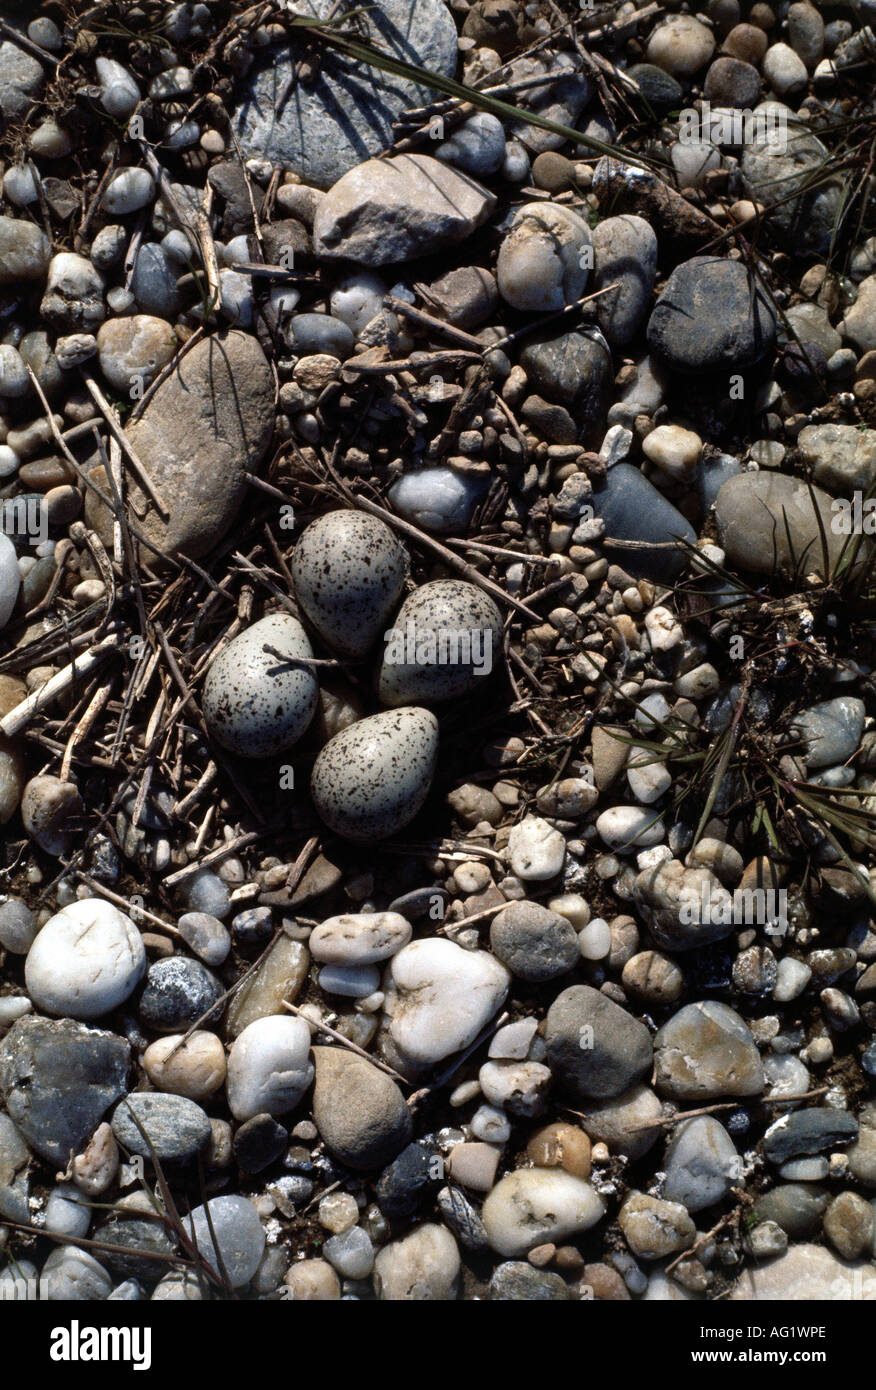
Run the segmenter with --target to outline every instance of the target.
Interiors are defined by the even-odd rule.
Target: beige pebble
[[[78,1189],[89,1196],[100,1196],[109,1188],[115,1179],[119,1166],[119,1151],[109,1123],[103,1122],[97,1128],[84,1152],[74,1158],[72,1168],[73,1182]]]
[[[184,1035],[180,1034],[166,1036],[151,1044],[144,1053],[143,1062],[149,1079],[158,1090],[183,1096],[194,1101],[200,1101],[210,1096],[224,1084],[226,1076],[226,1060],[224,1048],[218,1036],[206,1030],[196,1032],[175,1052]]]
[[[527,1156],[538,1167],[561,1167],[575,1177],[588,1178],[591,1170],[591,1144],[587,1135],[580,1129],[570,1124],[558,1122],[544,1127],[531,1136],[526,1149]]]
[[[328,1301],[340,1299],[340,1284],[336,1273],[326,1261],[319,1259],[310,1259],[295,1263],[285,1276],[285,1285],[290,1290],[290,1299],[309,1301]]]

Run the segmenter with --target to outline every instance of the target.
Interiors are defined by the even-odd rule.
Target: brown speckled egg
[[[302,625],[288,613],[276,613],[263,618],[231,641],[219,654],[209,668],[203,689],[202,708],[209,731],[222,747],[240,756],[254,758],[272,757],[292,747],[307,730],[317,707],[318,685],[313,668],[289,664],[263,650],[267,644],[289,658],[310,658],[314,654]]]
[[[422,585],[403,602],[387,637],[378,679],[378,696],[382,703],[393,707],[420,702],[440,702],[477,692],[491,671],[501,644],[502,617],[494,601],[477,586],[460,580],[438,580]]]
[[[311,792],[316,810],[326,825],[338,835],[358,843],[384,839],[406,826],[422,807],[431,786],[438,755],[438,724],[433,713],[415,706],[380,713],[359,721],[335,736],[318,754],[311,777]]]
[[[292,564],[294,586],[301,609],[322,639],[334,650],[348,657],[363,657],[386,628],[387,620],[401,594],[408,570],[408,553],[385,524],[366,514],[352,510],[338,510],[320,517],[306,528],[295,547]]]

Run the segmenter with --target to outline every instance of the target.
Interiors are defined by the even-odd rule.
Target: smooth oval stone
[[[606,554],[633,576],[671,582],[687,566],[689,553],[682,542],[695,545],[697,533],[678,510],[632,465],[620,463],[608,470],[604,483],[593,491],[593,504],[596,514],[604,521],[606,537],[602,545]],[[612,540],[650,542],[655,548],[629,548],[611,545]],[[678,542],[673,549],[666,545],[673,541]]]
[[[594,271],[594,291],[617,285],[597,301],[597,322],[610,345],[616,348],[623,347],[635,337],[646,315],[656,276],[658,245],[656,236],[648,221],[633,215],[604,218],[593,231]]]
[[[388,911],[376,913],[344,914],[327,919],[312,930],[308,945],[314,959],[322,963],[341,965],[365,965],[389,959],[411,939],[412,925],[397,912]]]
[[[130,918],[102,898],[78,900],[64,908],[46,923],[31,946],[25,965],[25,978],[29,994],[38,1008],[50,1013],[86,1019],[98,1017],[112,1010],[130,996],[146,969],[146,957],[141,937]]]
[[[328,354],[343,360],[352,354],[355,344],[354,333],[346,322],[331,315],[315,313],[302,313],[292,317],[286,331],[289,348],[298,355]]]
[[[114,1112],[111,1124],[116,1139],[130,1152],[149,1159],[153,1152],[160,1161],[181,1161],[192,1157],[208,1143],[211,1133],[210,1121],[201,1106],[183,1096],[161,1093],[135,1092],[123,1099]]]
[[[467,530],[475,505],[484,492],[484,483],[473,477],[466,476],[448,467],[432,467],[406,473],[389,489],[389,497],[396,511],[403,517],[429,532],[442,534]]]
[[[589,1183],[558,1168],[521,1168],[504,1176],[488,1195],[484,1203],[482,1215],[491,1249],[502,1255],[513,1257],[525,1255],[537,1245],[561,1240],[584,1232],[601,1219],[605,1210],[603,1202]]]
[[[526,204],[517,211],[500,247],[496,270],[499,291],[503,299],[517,310],[539,312],[559,310],[576,301],[583,295],[593,262],[591,233],[587,222],[571,209],[562,204],[540,202]]]
[[[408,571],[408,554],[386,525],[374,518],[352,509],[330,512],[309,525],[298,540],[291,563],[296,595],[304,614],[329,647],[349,657],[363,657],[381,633],[401,593]]]
[[[260,620],[231,641],[211,663],[203,690],[203,712],[209,731],[225,749],[244,757],[272,757],[292,747],[305,733],[315,713],[318,700],[318,685],[314,667],[300,664],[302,659],[313,658],[313,651],[302,625],[289,613],[274,613]],[[266,652],[265,646],[273,647],[281,656]]]
[[[317,812],[330,829],[345,838],[361,843],[386,838],[406,826],[423,806],[431,786],[438,757],[438,724],[433,714],[419,707],[407,707],[367,717],[339,733],[318,754],[311,777],[311,792]]]
[[[206,1205],[195,1208],[186,1220],[186,1225],[202,1255],[216,1272],[220,1274],[220,1261],[231,1287],[241,1287],[250,1281],[258,1268],[265,1248],[265,1235],[255,1205],[244,1196],[227,1195],[211,1198]]]
[[[714,504],[720,542],[731,564],[756,573],[769,574],[778,571],[823,574],[822,530],[827,545],[828,567],[832,572],[839,561],[847,538],[832,529],[833,515],[830,496],[817,487],[809,489],[804,481],[772,470],[742,473],[727,480],[720,489]],[[858,553],[860,563],[871,547],[866,537]]]
[[[654,1038],[655,1086],[659,1093],[675,1100],[705,1102],[725,1096],[747,1096],[760,1094],[764,1088],[763,1067],[751,1032],[738,1013],[718,1001],[706,1000],[684,1006],[663,1025]]]
[[[498,1009],[506,997],[510,982],[509,972],[493,955],[484,951],[466,951],[452,942],[437,937],[410,942],[393,958],[386,981],[385,1020],[390,1044],[404,1062],[428,1066],[469,1045]]]
[[[338,1047],[317,1046],[313,1050],[316,1073],[313,1101],[313,1117],[321,1138],[331,1152],[347,1166],[358,1171],[382,1167],[396,1156],[409,1140],[412,1132],[411,1114],[400,1089],[390,1077],[367,1060]]]
[[[733,1182],[741,1177],[742,1165],[730,1135],[713,1116],[695,1117],[677,1127],[667,1145],[665,1161],[666,1179],[662,1191],[667,1200],[684,1205],[689,1212],[697,1212],[723,1199],[729,1191]]]
[[[438,580],[420,586],[404,602],[385,638],[386,645],[378,679],[378,695],[382,703],[393,707],[405,704],[458,698],[478,690],[483,678],[490,675],[502,635],[502,616],[493,600],[475,585],[460,580]]]
[[[313,1066],[309,1059],[310,1047],[310,1029],[303,1019],[277,1015],[259,1019],[248,1025],[235,1040],[229,1053],[227,1087],[229,1107],[236,1120],[247,1120],[259,1114],[280,1115],[294,1109],[313,1080]]]

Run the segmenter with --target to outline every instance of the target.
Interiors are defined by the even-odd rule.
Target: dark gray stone
[[[821,1228],[822,1217],[830,1200],[830,1195],[815,1185],[789,1183],[777,1187],[757,1198],[755,1210],[759,1221],[773,1220],[793,1240],[804,1240],[818,1233]]]
[[[459,1243],[472,1253],[484,1253],[489,1250],[489,1243],[484,1225],[478,1210],[463,1191],[456,1187],[443,1187],[437,1195],[437,1204],[445,1224],[451,1231]]]
[[[376,1188],[376,1200],[384,1214],[392,1219],[412,1215],[441,1175],[443,1165],[434,1152],[423,1144],[413,1143],[408,1145],[382,1173]]]
[[[241,1125],[234,1137],[234,1154],[240,1168],[247,1173],[258,1173],[281,1157],[288,1145],[288,1131],[269,1114],[261,1114],[252,1117]]]
[[[726,481],[742,472],[742,465],[739,459],[731,455],[722,453],[709,456],[702,460],[697,471],[697,489],[703,512],[707,511],[717,499],[718,492]]]
[[[776,322],[772,311],[747,269],[741,262],[720,257],[700,256],[682,263],[673,271],[652,312],[647,331],[648,345],[665,365],[679,372],[698,373],[717,371],[738,372],[758,362],[773,349],[776,333]]]
[[[0,1090],[8,1113],[32,1149],[42,1157],[63,1167],[72,1153],[80,1151],[107,1110],[126,1090],[126,1075],[130,1057],[129,1043],[109,1032],[90,1028],[72,1021],[25,1017],[14,1024],[0,1045]]]
[[[598,991],[588,986],[573,986],[561,993],[548,1010],[545,1034],[549,1064],[561,1085],[577,1099],[600,1099],[618,1096],[642,1079],[650,1069],[652,1058],[652,1044],[648,1029],[625,1010]]]
[[[200,962],[181,955],[154,962],[147,974],[146,983],[139,1005],[139,1017],[144,1024],[159,1031],[169,1033],[186,1030],[217,1003],[224,991],[222,983]],[[215,1024],[221,1011],[217,1011],[210,1016],[209,1022]]]
[[[681,106],[683,99],[683,88],[673,76],[655,65],[644,63],[631,65],[626,74],[635,81],[643,97],[656,113],[662,113]]]
[[[511,903],[499,912],[491,924],[490,941],[494,953],[517,978],[534,983],[540,983],[568,973],[580,959],[577,935],[569,920],[537,903],[520,901]]]
[[[848,1112],[827,1107],[814,1107],[784,1115],[772,1125],[764,1137],[764,1153],[770,1162],[782,1164],[794,1158],[817,1154],[849,1143],[857,1137],[859,1129],[858,1122]]]
[[[531,385],[548,400],[562,404],[576,421],[582,439],[592,434],[604,424],[614,372],[611,355],[601,335],[595,330],[590,334],[580,331],[529,338],[520,353],[520,364],[527,373]]]
[[[636,466],[620,463],[608,470],[604,483],[594,489],[592,502],[595,512],[605,523],[606,540],[602,543],[605,553],[631,575],[666,582],[674,580],[686,566],[689,552],[680,543],[674,548],[658,548],[680,538],[692,545],[696,540],[696,533],[688,521],[644,476]],[[655,548],[637,549],[611,545],[611,540],[650,542]]]

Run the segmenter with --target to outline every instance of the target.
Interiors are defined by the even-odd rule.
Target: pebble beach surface
[[[876,503],[876,197],[871,179],[876,6],[870,1],[726,0],[585,6],[566,0],[374,0],[369,6],[103,0],[96,7],[6,2],[0,41],[0,1295],[64,1301],[804,1301],[876,1299]]]

